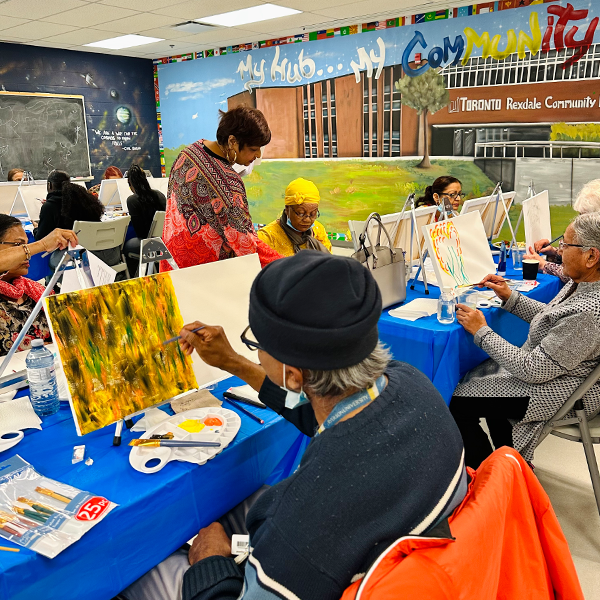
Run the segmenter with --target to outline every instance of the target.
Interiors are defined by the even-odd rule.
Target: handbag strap
[[[381,236],[382,229],[387,238],[389,246],[388,246],[393,260],[396,255],[389,233],[381,221],[381,216],[376,212],[372,212],[366,220],[363,231],[359,237],[359,240],[361,244],[361,249],[364,250],[366,259],[368,258],[369,254],[365,246],[365,239],[367,240],[371,248],[373,248],[373,268],[376,268],[377,260],[377,256],[374,248],[380,246]],[[377,245],[373,247],[369,234],[369,225],[372,220],[376,221],[378,224]]]

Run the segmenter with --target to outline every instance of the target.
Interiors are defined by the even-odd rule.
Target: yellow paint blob
[[[200,421],[201,420],[195,419],[188,419],[177,426],[189,433],[197,433],[201,431],[201,430],[205,428],[205,424]]]

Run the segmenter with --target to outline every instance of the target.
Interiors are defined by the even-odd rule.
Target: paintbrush
[[[457,288],[466,288],[477,287],[481,287],[485,285],[481,282],[474,284],[466,284],[457,286]]]
[[[20,552],[20,549],[16,548],[12,548],[1,546],[0,547],[0,551],[19,552]]]
[[[221,444],[218,442],[201,441],[173,440],[142,439],[134,439],[129,442],[130,446],[149,448],[162,447],[217,447],[221,448]]]
[[[49,251],[47,251],[41,255],[42,257],[43,258],[53,253]],[[81,231],[82,230],[77,230],[79,231],[75,232],[75,235],[78,235]]]
[[[36,511],[41,514],[50,516],[50,515],[54,514],[55,510],[48,506],[23,497],[19,497],[18,502],[28,505]]]
[[[235,401],[228,397],[224,395],[224,399],[241,412],[259,423],[263,425],[265,421],[256,415],[246,409],[239,404]]]
[[[180,335],[173,337],[162,342],[163,346],[168,344],[179,340],[182,339]],[[205,328],[205,326],[200,326],[190,331],[193,333]]]
[[[65,503],[69,503],[73,500],[52,490],[41,487],[36,487],[35,491],[41,494],[48,496]]]

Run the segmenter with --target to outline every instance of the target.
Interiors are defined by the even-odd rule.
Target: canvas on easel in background
[[[422,227],[425,239],[425,243],[432,261],[438,284],[441,289],[470,285],[480,282],[486,275],[496,272],[496,266],[493,260],[486,233],[482,222],[480,213],[476,211]]]
[[[522,207],[526,245],[527,249],[534,246],[534,242],[544,239],[552,240],[549,200],[549,194],[546,189],[540,193],[533,196],[523,201]]]

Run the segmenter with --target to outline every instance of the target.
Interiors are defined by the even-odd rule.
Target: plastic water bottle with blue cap
[[[30,351],[26,358],[27,377],[29,382],[31,403],[35,411],[38,416],[45,416],[55,414],[60,409],[60,403],[57,383],[55,369],[54,357],[51,351],[44,346],[43,340],[37,339],[32,342]]]

